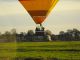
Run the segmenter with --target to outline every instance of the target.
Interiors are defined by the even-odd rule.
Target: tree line
[[[28,32],[24,32],[18,33],[17,34],[16,29],[11,29],[11,31],[4,31],[6,32],[2,34],[0,31],[0,42],[21,42],[34,41],[44,41],[42,42],[49,41],[80,41],[80,31],[77,29],[68,29],[65,33],[64,31],[60,31],[58,35],[57,33],[57,35],[52,33],[50,30],[46,30],[44,31],[44,35],[40,36],[36,35],[36,33],[32,30],[28,30]]]
[[[66,31],[68,32],[60,31],[58,35],[54,35],[52,36],[52,40],[56,40],[65,41],[80,41],[80,31],[79,30],[74,28],[75,29],[69,29]]]
[[[16,29],[11,29],[11,31],[6,31],[2,34],[0,31],[0,42],[16,42]]]

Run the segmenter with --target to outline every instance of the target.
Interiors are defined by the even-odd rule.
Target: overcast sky
[[[59,33],[59,31],[66,31],[67,29],[71,29],[76,28],[80,30],[80,0],[59,0],[59,1],[55,7],[44,22],[43,21],[43,25],[45,28],[50,30],[55,34]],[[30,16],[19,2],[18,0],[0,0],[0,32],[5,32],[3,31],[9,30],[13,28],[16,28],[17,30],[17,32],[21,32],[21,31],[25,32],[30,29],[33,29],[34,30],[36,26],[36,25]]]

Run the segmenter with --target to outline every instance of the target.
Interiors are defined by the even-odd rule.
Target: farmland
[[[0,43],[0,60],[4,59],[2,60],[7,59],[5,60],[19,59],[19,58],[23,60],[24,59],[33,59],[37,58],[35,59],[48,60],[54,59],[61,60],[59,59],[64,60],[64,59],[71,60],[80,60],[80,41],[73,41],[61,42],[57,41],[59,42],[22,42],[8,43]]]

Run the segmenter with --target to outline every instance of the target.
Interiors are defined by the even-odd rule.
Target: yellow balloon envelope
[[[54,7],[58,1],[59,0],[19,0],[20,2],[23,6],[28,12],[35,22],[37,24],[41,24],[45,19]]]

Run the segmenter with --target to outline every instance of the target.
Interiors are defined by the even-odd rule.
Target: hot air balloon
[[[36,24],[40,24],[41,29],[43,29],[42,24],[51,11],[54,7],[58,1],[59,0],[19,0],[19,1],[30,15]]]

